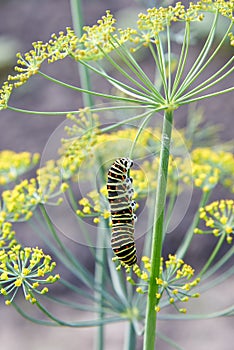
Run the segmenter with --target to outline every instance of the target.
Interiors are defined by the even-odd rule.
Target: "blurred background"
[[[23,53],[30,50],[32,42],[40,40],[47,41],[52,33],[57,33],[68,26],[72,27],[72,21],[69,0],[0,0],[0,84],[6,79],[8,74],[13,74],[13,67],[16,63],[15,54],[19,51]],[[95,329],[91,328],[87,329],[49,328],[32,324],[19,316],[12,307],[5,307],[1,301],[0,312],[1,325],[0,329],[1,349],[42,349],[46,350],[83,349],[94,349]],[[57,116],[50,117],[42,116],[33,116],[16,113],[9,111],[0,111],[0,150],[9,149],[17,151],[29,151],[42,153],[50,136],[63,121],[65,117]],[[179,343],[183,349],[216,350],[231,350],[233,346],[233,333],[234,321],[230,318],[201,321],[159,321],[159,330]],[[49,111],[70,110],[75,110],[82,107],[82,99],[76,92],[53,85],[39,78],[31,79],[29,83],[20,88],[17,94],[13,94],[11,104],[20,108]],[[137,19],[137,13],[143,11],[148,7],[160,4],[172,4],[174,1],[168,1],[114,0],[90,0],[83,2],[84,24],[92,25],[104,14],[106,9],[110,9],[122,26],[129,26]],[[215,99],[204,101],[202,105],[204,109],[205,118],[215,124],[222,123],[222,129],[220,134],[221,142],[232,139],[233,135],[232,121],[234,105],[230,93]],[[196,310],[197,304],[191,303],[191,311],[198,313],[204,310],[216,311],[221,308],[230,305],[233,298],[234,282],[230,280],[202,297],[199,304],[200,310]],[[45,68],[52,76],[75,85],[79,85],[79,77],[76,64],[70,60],[64,60]],[[123,349],[124,323],[108,325],[106,329],[107,349],[114,350]],[[176,117],[176,127],[183,127],[185,123],[187,110],[182,108]],[[19,233],[23,231],[28,243],[35,240],[26,229],[19,225]],[[202,258],[201,247],[197,246],[193,253],[192,261]],[[80,258],[89,263],[84,251],[77,244],[74,249],[78,249]],[[161,350],[171,349],[168,345],[159,339],[157,348]],[[151,69],[151,62],[145,57],[143,67],[148,73]],[[190,209],[183,225],[190,222],[195,206]],[[205,28],[201,27],[197,34],[198,39],[205,34]],[[82,319],[83,315],[79,313],[78,318],[76,314],[66,316],[73,319]],[[199,50],[199,45],[194,45],[194,56]],[[139,339],[138,350],[142,349],[142,339]],[[168,243],[173,248],[173,236]],[[220,197],[226,194],[221,190]],[[94,80],[94,84],[98,84],[98,80]]]

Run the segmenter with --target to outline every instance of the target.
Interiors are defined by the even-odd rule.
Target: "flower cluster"
[[[33,178],[29,180],[25,179],[20,183],[15,186],[12,190],[7,190],[2,193],[2,202],[1,215],[5,221],[15,222],[16,221],[25,221],[29,220],[32,216],[34,211],[39,203],[48,203],[49,200],[62,193],[67,189],[68,185],[64,183],[60,184],[60,178],[58,174],[54,174],[55,168],[52,167],[52,173],[49,172],[48,162],[47,166],[38,170],[38,175],[37,180]],[[57,205],[61,202],[59,199]],[[55,191],[57,186],[59,188]]]
[[[74,33],[75,32],[68,27],[65,35],[61,30],[58,36],[56,34],[52,34],[50,39],[48,43],[44,43],[41,41],[34,42],[32,45],[33,49],[23,55],[20,53],[17,54],[17,65],[14,70],[19,73],[13,76],[11,74],[8,78],[9,81],[13,81],[16,88],[27,82],[28,79],[33,75],[37,74],[39,71],[43,62],[47,60],[49,64],[50,63],[60,59],[64,59],[65,57],[69,55],[76,50],[77,46],[78,39]]]
[[[47,58],[46,48],[46,44],[43,44],[40,40],[39,42],[35,42],[32,44],[33,48],[23,56],[19,52],[17,55],[18,61],[17,59],[17,64],[19,64],[15,67],[15,71],[19,73],[13,76],[9,74],[8,79],[10,81],[14,81],[14,87],[18,87],[25,83],[32,76],[38,73],[39,70],[43,61]]]
[[[15,237],[15,232],[12,228],[12,224],[8,222],[4,222],[4,216],[1,215],[0,220],[0,249],[2,249],[6,250],[11,249],[15,244],[16,246],[17,242],[14,237]]]
[[[13,88],[13,84],[9,84],[9,82],[4,82],[4,83],[1,89],[0,90],[0,110],[5,109],[7,108],[9,99],[11,95]]]
[[[93,156],[94,149],[97,142],[97,138],[99,133],[98,124],[98,118],[96,114],[91,113],[89,109],[85,108],[80,110],[78,116],[74,114],[67,114],[67,119],[74,123],[71,127],[67,126],[65,128],[68,138],[61,139],[62,147],[59,151],[60,155],[60,159],[57,161],[57,165],[60,169],[62,178],[66,180],[76,175],[79,168],[82,163],[85,159],[89,159],[89,163]]]
[[[112,36],[116,29],[114,25],[116,21],[110,11],[106,11],[106,15],[101,17],[103,19],[98,20],[97,24],[91,27],[86,25],[83,29],[86,33],[82,35],[81,42],[84,46],[84,50],[77,50],[75,55],[77,60],[82,59],[88,60],[89,59],[95,60],[99,59],[103,57],[105,53],[108,53],[114,50],[114,43],[112,43]]]
[[[108,158],[108,155],[111,154],[113,158],[121,156],[124,148],[130,148],[136,137],[138,130],[137,128],[128,128],[126,129],[122,129],[109,133],[100,133],[97,138],[97,147],[102,147],[102,151],[103,157]],[[154,153],[160,150],[160,128],[145,128],[140,135],[135,146],[134,151],[134,158],[143,158],[150,154],[152,149]],[[125,154],[122,155],[125,156]]]
[[[192,153],[191,157],[194,164],[202,166],[209,166],[212,170],[215,176],[219,177],[222,184],[230,188],[234,193],[234,186],[233,188],[234,178],[234,157],[231,152],[227,152],[220,150],[212,150],[211,148],[207,148],[203,147],[204,148],[196,148]],[[214,179],[209,181],[215,183]]]
[[[7,221],[12,221],[10,222],[19,221],[24,221],[29,220],[32,216],[35,209],[41,200],[41,197],[39,193],[37,188],[37,184],[35,178],[30,180],[24,180],[19,184],[15,186],[12,190],[7,190],[2,193],[2,209],[1,214],[5,219]]]
[[[88,193],[86,197],[84,197],[79,201],[79,205],[83,206],[82,207],[82,210],[77,210],[77,214],[81,217],[92,217],[95,224],[100,222],[100,217],[102,217],[106,219],[110,218],[110,214],[109,207],[107,199],[107,191],[106,186],[103,186],[100,190],[100,192],[94,190]]]
[[[217,12],[233,21],[233,0],[201,0],[196,4],[190,3],[187,9],[179,2],[172,6],[148,9],[146,14],[139,14],[138,29],[118,29],[114,26],[116,21],[110,11],[106,11],[106,13],[94,26],[84,26],[84,33],[80,38],[75,35],[74,31],[70,28],[66,28],[66,32],[61,31],[58,35],[52,34],[50,40],[46,43],[39,41],[32,44],[33,48],[28,52],[23,55],[19,53],[17,54],[18,60],[15,69],[17,73],[15,76],[10,75],[7,82],[5,83],[0,91],[0,109],[7,108],[8,101],[13,87],[18,87],[25,83],[33,75],[38,74],[42,64],[45,61],[51,63],[69,56],[78,61],[82,61],[99,60],[120,47],[126,42],[132,42],[132,46],[129,51],[134,51],[140,47],[149,45],[150,42],[157,43],[159,33],[163,31],[173,22],[184,22],[201,21],[206,11]],[[233,43],[233,34],[230,32],[230,38],[231,46]]]
[[[158,312],[160,309],[159,302],[163,305],[168,304],[163,301],[162,297],[164,297],[168,300],[170,304],[173,304],[179,312],[183,313],[187,312],[185,308],[178,308],[176,304],[179,302],[187,302],[190,298],[194,298],[199,297],[199,293],[192,293],[191,290],[196,287],[200,280],[199,278],[196,278],[191,281],[194,275],[194,269],[189,265],[184,263],[183,259],[179,259],[174,255],[170,254],[165,262],[163,258],[161,258],[160,276],[154,281],[158,286],[158,290],[156,296],[156,311]],[[133,271],[139,279],[138,284],[129,276],[127,276],[127,281],[132,284],[137,286],[136,291],[141,294],[147,293],[150,278],[151,262],[149,258],[143,255],[142,260],[144,266],[142,271],[137,264],[133,266]],[[126,271],[129,272],[131,268],[126,268]]]
[[[49,255],[45,255],[41,249],[37,248],[28,248],[30,247],[21,248],[19,244],[8,251],[2,250],[0,252],[0,294],[4,295],[6,299],[6,304],[8,305],[12,302],[21,287],[26,300],[34,304],[37,300],[35,294],[44,294],[48,292],[48,287],[42,287],[46,284],[54,283],[59,279],[59,275],[52,275],[51,273],[57,264],[53,261]],[[44,288],[39,289],[40,287]]]
[[[221,200],[219,201],[215,201],[208,205],[203,208],[200,208],[200,218],[205,221],[205,224],[208,230],[204,230],[196,228],[194,232],[198,234],[214,234],[215,236],[219,236],[223,235],[226,236],[226,240],[229,244],[233,241],[231,236],[234,232],[234,200]]]
[[[157,41],[158,34],[163,31],[164,31],[166,26],[170,26],[172,22],[184,21],[186,22],[199,21],[203,20],[205,11],[217,11],[224,16],[233,19],[233,1],[216,0],[212,1],[208,0],[203,0],[194,5],[191,1],[187,9],[181,2],[177,2],[174,6],[169,6],[166,8],[161,7],[159,8],[151,8],[147,10],[147,14],[141,13],[139,14],[138,27],[140,35],[138,33],[133,41],[138,42],[143,41],[144,45],[148,45],[151,41],[153,42]]]
[[[54,32],[51,36],[51,38],[46,46],[46,48],[48,63],[52,63],[58,60],[63,59],[69,55],[72,55],[76,50],[79,43],[79,39],[71,28],[67,27],[66,30],[66,34],[62,31],[60,31],[58,37]]]
[[[205,192],[212,190],[220,181],[224,186],[228,186],[233,192],[234,168],[234,159],[233,154],[229,152],[219,151],[215,151],[210,148],[207,148],[197,148],[192,151],[191,155],[191,159],[181,163],[179,168],[181,177],[186,184],[193,182],[195,186],[201,188]]]
[[[46,162],[45,166],[38,169],[37,173],[38,193],[40,197],[40,203],[48,203],[49,200],[53,199],[66,191],[68,187],[68,183],[62,182],[62,177],[61,170],[56,161],[52,160]],[[58,198],[57,202],[58,206],[61,202],[63,198]]]
[[[25,152],[17,153],[13,151],[9,150],[5,150],[1,152],[0,153],[0,185],[4,185],[10,182],[15,180],[22,174],[28,171],[29,170],[38,163],[40,157],[38,153],[32,154],[28,152]]]

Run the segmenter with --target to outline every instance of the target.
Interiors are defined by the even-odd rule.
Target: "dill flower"
[[[24,180],[19,184],[15,186],[12,190],[7,190],[2,193],[2,211],[6,217],[6,221],[12,221],[10,222],[18,221],[22,221],[29,220],[33,214],[33,212],[39,203],[41,199],[37,189],[37,184],[35,179],[28,180]]]
[[[77,61],[82,60],[88,61],[91,60],[98,60],[103,58],[107,54],[114,50],[125,42],[129,40],[132,35],[135,34],[135,30],[130,28],[126,29],[116,29],[115,25],[116,21],[113,16],[108,9],[105,14],[101,19],[96,22],[98,23],[90,27],[91,26],[84,26],[83,29],[85,33],[83,35],[79,40],[83,47],[82,48],[78,47],[78,48],[74,53],[74,57]]]
[[[102,146],[102,151],[103,157],[108,157],[110,153],[114,157],[112,158],[127,155],[123,153],[123,149],[129,149],[134,141],[136,137],[138,130],[137,128],[124,128],[126,129],[115,130],[114,132],[106,133],[99,133],[97,137],[97,147]],[[134,158],[143,158],[151,154],[152,149],[154,153],[158,149],[159,152],[160,144],[160,132],[159,128],[145,128],[141,133],[137,140],[134,150]]]
[[[180,312],[185,313],[186,309],[177,307],[177,302],[187,302],[191,298],[199,297],[199,293],[192,293],[192,289],[197,286],[200,280],[199,278],[196,278],[191,281],[194,275],[194,270],[191,266],[187,264],[181,259],[179,259],[174,255],[169,254],[168,258],[165,262],[161,257],[161,264],[159,277],[157,278],[155,282],[158,286],[156,297],[156,311],[159,311],[160,307],[160,300],[162,305],[166,305],[162,298],[163,297],[167,298],[168,302],[174,305],[176,309]],[[134,265],[132,270],[138,278],[137,284],[132,278],[127,277],[127,281],[132,284],[138,286],[136,290],[138,293],[143,294],[147,293],[148,289],[148,284],[150,280],[151,262],[147,256],[142,256],[143,267],[142,271],[138,265]],[[127,268],[125,272],[129,273],[131,269]]]
[[[28,171],[29,170],[38,163],[40,157],[38,153],[32,154],[28,152],[25,152],[17,153],[13,151],[9,150],[5,150],[0,152],[0,185],[4,185],[11,181],[15,180],[22,174]]]
[[[171,24],[173,22],[179,22],[183,21],[186,22],[199,21],[203,20],[204,16],[204,12],[209,11],[213,12],[217,11],[224,16],[232,20],[233,18],[233,0],[228,1],[220,0],[216,0],[212,1],[208,0],[202,0],[197,3],[190,2],[187,8],[180,2],[176,2],[175,6],[169,6],[166,8],[161,7],[159,8],[152,8],[148,9],[146,14],[142,13],[139,14],[138,27],[139,31],[141,35],[136,36],[137,40],[135,38],[135,43],[140,41],[146,46],[149,42],[153,42],[157,41],[158,34],[166,29],[166,26]]]
[[[75,31],[68,27],[66,29],[66,34],[62,31],[60,31],[58,37],[54,32],[51,36],[51,38],[46,46],[46,48],[48,63],[52,63],[58,60],[63,59],[69,55],[73,55],[72,54],[77,48],[79,41],[78,37],[76,36],[74,32]]]
[[[75,56],[86,60],[89,58],[93,60],[98,59],[104,57],[103,52],[108,53],[114,49],[110,41],[112,33],[114,33],[116,29],[114,25],[116,21],[110,11],[106,11],[106,15],[102,16],[102,18],[94,25],[92,27],[88,26],[84,26],[83,29],[86,33],[82,37],[80,40],[83,44],[86,49],[81,51],[79,49]]]
[[[10,75],[9,74],[8,79],[9,81],[13,81],[16,88],[26,83],[29,78],[34,75],[37,74],[43,62],[48,56],[46,51],[47,45],[42,42],[43,41],[40,41],[32,43],[33,49],[23,55],[20,53],[17,54],[17,59],[18,57],[17,64],[19,64],[15,67],[15,71],[19,73],[14,76]]]
[[[12,230],[12,224],[8,222],[1,222],[1,219],[0,222],[0,249],[2,249],[7,250],[11,248],[15,245],[17,244],[17,242],[14,238],[15,234],[15,232],[16,231]]]
[[[76,175],[80,167],[84,160],[88,158],[92,158],[95,146],[97,143],[97,136],[99,132],[98,127],[98,116],[95,114],[90,112],[89,108],[83,108],[85,109],[80,109],[78,115],[72,114],[67,114],[67,119],[73,123],[71,127],[67,126],[64,128],[69,138],[64,138],[61,140],[62,146],[60,150],[59,149],[60,157],[58,161],[57,160],[57,165],[60,169],[62,178],[66,180]]]
[[[9,305],[15,297],[19,289],[22,289],[25,299],[33,303],[37,302],[36,294],[42,295],[48,292],[48,288],[43,285],[53,283],[59,279],[59,275],[52,275],[51,273],[54,269],[56,265],[52,260],[50,256],[45,254],[39,247],[33,248],[16,246],[7,252],[3,251],[5,250],[0,251],[0,292],[6,299],[6,304]]]
[[[61,171],[56,161],[52,160],[46,162],[45,166],[38,169],[37,171],[38,193],[40,196],[40,202],[49,204],[52,199],[56,198],[67,190],[69,184],[62,182],[62,178]],[[58,197],[57,202],[53,202],[53,205],[58,204],[60,204],[62,199]]]
[[[0,90],[0,110],[6,109],[8,106],[8,101],[11,95],[13,88],[13,84],[9,84],[9,82],[4,82],[4,83],[1,89]]]
[[[16,185],[13,189],[3,191],[2,196],[2,207],[0,212],[5,221],[15,222],[16,221],[27,221],[32,217],[33,213],[39,204],[49,203],[49,200],[53,199],[62,193],[67,189],[68,185],[61,182],[61,178],[58,173],[60,169],[57,169],[57,174],[55,169],[52,165],[52,173],[49,172],[51,165],[50,161],[45,167],[38,169],[37,173],[38,173],[37,179],[33,178],[29,180],[25,179],[20,183]],[[53,205],[62,203],[59,198],[55,204],[53,201]]]
[[[192,151],[191,156],[191,161],[185,161],[179,164],[179,172],[182,179],[187,185],[193,182],[195,186],[201,188],[205,192],[212,190],[220,181],[224,186],[229,187],[232,192],[234,190],[233,186],[234,176],[234,158],[232,152],[225,152],[221,150],[214,151],[210,148],[205,147],[203,148],[197,148]]]
[[[77,210],[77,214],[81,217],[93,217],[94,219],[93,220],[95,224],[99,223],[100,219],[98,218],[102,217],[106,219],[110,218],[110,214],[109,207],[107,199],[107,195],[106,186],[103,186],[100,190],[100,192],[95,190],[89,192],[86,197],[83,197],[83,198],[79,200],[79,205],[82,206],[82,209]]]
[[[216,201],[209,204],[203,208],[200,208],[200,217],[205,223],[207,230],[204,230],[197,228],[193,231],[198,234],[212,234],[215,236],[219,236],[223,235],[226,236],[226,241],[230,244],[232,241],[232,237],[234,230],[234,200],[219,200],[221,201]]]
[[[192,166],[192,174],[195,186],[201,188],[204,192],[208,192],[209,191],[215,187],[219,181],[220,177],[220,172],[218,168],[214,168],[211,166],[207,164],[202,165],[193,163]]]
[[[234,157],[231,152],[227,152],[220,150],[215,150],[215,151],[210,148],[202,147],[204,148],[197,148],[193,150],[191,156],[194,163],[204,167],[209,167],[209,166],[213,169],[213,173],[217,174],[220,181],[223,185],[229,187],[233,192],[234,190],[233,184],[234,180]],[[212,177],[208,180],[212,183]],[[213,177],[213,182],[216,182]],[[214,174],[215,178],[217,176]]]

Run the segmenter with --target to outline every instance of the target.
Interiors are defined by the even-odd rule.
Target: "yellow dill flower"
[[[10,75],[8,78],[9,81],[14,81],[14,85],[16,88],[26,83],[29,78],[34,75],[37,74],[44,60],[46,60],[48,56],[46,51],[47,45],[42,43],[42,41],[32,43],[33,49],[23,55],[20,53],[17,54],[17,58],[18,58],[17,62],[18,66],[15,67],[15,71],[19,73],[14,76]]]
[[[32,154],[28,152],[25,152],[17,153],[13,151],[7,150],[3,150],[5,151],[0,152],[0,185],[4,185],[9,182],[17,179],[19,175],[21,175],[32,168],[34,166],[38,163],[40,157],[38,153]]]
[[[137,287],[136,290],[136,292],[140,294],[144,294],[144,292],[142,288],[141,287]]]
[[[28,220],[31,216],[37,205],[40,201],[40,196],[38,195],[37,188],[36,179],[32,179],[30,180],[24,180],[19,184],[15,186],[12,190],[7,190],[2,193],[2,197],[4,210],[6,214],[7,221]]]
[[[77,115],[73,114],[68,114],[66,118],[73,122],[73,124],[71,127],[67,126],[65,128],[68,137],[61,140],[62,146],[59,151],[60,155],[57,165],[60,170],[61,175],[62,179],[66,180],[72,178],[77,174],[80,167],[83,162],[87,159],[89,159],[89,165],[93,154],[95,146],[97,142],[97,136],[99,132],[98,128],[98,124],[99,124],[97,115],[95,113],[91,113],[89,108],[85,108],[79,110]]]
[[[0,90],[0,110],[5,109],[7,108],[9,99],[11,95],[13,88],[13,84],[9,84],[9,82],[4,82],[4,83],[1,89]]]
[[[102,59],[106,55],[125,42],[130,39],[131,35],[136,31],[129,28],[125,30],[121,29],[117,30],[114,25],[116,21],[113,16],[108,9],[105,14],[101,19],[96,22],[98,23],[92,26],[93,27],[87,26],[82,27],[85,32],[79,41],[83,46],[83,48],[79,47],[73,54],[73,57],[77,60],[95,60]]]
[[[196,293],[190,293],[191,289],[195,287],[199,283],[200,279],[196,278],[191,281],[191,280],[194,275],[194,269],[190,265],[186,264],[183,260],[176,257],[176,255],[169,254],[168,258],[167,260],[161,259],[161,266],[159,276],[155,282],[158,286],[158,290],[155,297],[159,303],[164,294],[166,295],[170,303],[174,305],[179,312],[179,310],[176,304],[178,302],[187,302],[190,298],[194,298],[200,296]],[[141,282],[141,286],[136,288],[138,293],[146,293],[148,289],[148,285],[150,278],[149,274],[151,267],[151,263],[149,258],[143,255],[142,260],[144,267],[142,271],[139,266],[136,264],[132,270],[136,275]],[[130,284],[133,277],[127,276],[127,280]],[[126,274],[130,273],[130,271],[126,270]],[[160,303],[158,306],[160,307]]]
[[[8,222],[0,222],[0,249],[2,249],[7,250],[11,248],[15,245],[17,244],[17,242],[14,238],[15,234],[15,232],[16,231],[12,230],[12,224]]]
[[[36,302],[35,293],[40,294],[44,294],[49,290],[43,287],[42,291],[38,289],[41,285],[44,286],[44,282],[53,283],[59,279],[59,275],[50,275],[45,279],[41,278],[46,274],[51,273],[56,264],[52,261],[50,256],[44,254],[42,250],[38,248],[31,248],[27,247],[23,249],[19,246],[9,251],[2,258],[2,262],[6,263],[0,267],[0,293],[7,297],[8,303],[11,303],[18,289],[21,288],[27,301]],[[19,261],[19,265],[15,263]],[[10,275],[10,281],[8,275]]]
[[[69,55],[73,55],[74,51],[76,51],[79,40],[72,29],[68,27],[66,29],[66,34],[62,31],[60,31],[58,37],[54,32],[51,36],[51,38],[46,46],[47,55],[48,63],[52,63],[58,60],[63,59]]]
[[[219,200],[221,201],[216,201],[209,204],[205,207],[200,209],[201,215],[200,213],[200,218],[205,221],[205,225],[211,228],[211,230],[194,229],[194,232],[200,234],[207,234],[211,233],[215,236],[219,236],[222,235],[226,236],[227,243],[232,243],[232,237],[234,229],[234,200]]]
[[[103,186],[99,191],[94,190],[88,193],[87,192],[87,197],[83,197],[83,198],[79,200],[79,204],[83,207],[82,210],[77,210],[77,215],[84,217],[85,216],[93,216],[94,218],[93,222],[95,223],[99,223],[100,221],[100,217],[101,215],[104,219],[108,219],[110,216],[109,206],[103,194],[105,192],[107,196],[107,191],[104,191],[104,187],[106,188],[106,186]]]
[[[42,167],[37,170],[37,172],[38,192],[40,196],[43,203],[47,202],[52,199],[57,198],[57,202],[52,204],[57,204],[57,205],[61,204],[63,198],[59,197],[59,196],[67,190],[69,186],[66,182],[63,182],[62,173],[61,175],[61,170],[58,164],[58,161],[52,160],[46,162],[45,166]]]

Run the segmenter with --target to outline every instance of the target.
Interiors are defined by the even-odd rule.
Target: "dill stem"
[[[156,330],[156,324],[157,314],[155,310],[156,305],[156,295],[158,288],[156,283],[156,279],[159,275],[160,269],[161,254],[163,238],[164,216],[164,211],[166,196],[166,192],[168,168],[170,149],[171,134],[172,128],[173,114],[173,110],[167,110],[164,115],[162,137],[161,143],[160,160],[158,176],[158,186],[156,196],[153,230],[151,257],[151,266],[149,287],[147,303],[146,314],[145,334],[144,341],[144,350],[155,350]]]

